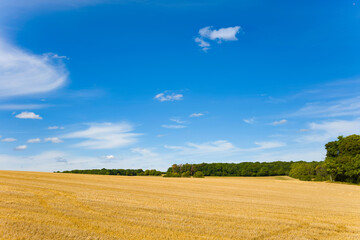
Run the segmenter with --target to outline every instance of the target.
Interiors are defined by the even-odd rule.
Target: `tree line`
[[[108,175],[112,175],[131,176],[161,176],[162,172],[154,169],[150,170],[136,169],[107,169],[104,168],[100,169],[96,169],[78,170],[74,170],[62,171],[61,173],[66,173],[85,174],[89,174]],[[60,173],[61,172],[59,170],[58,173]]]
[[[265,176],[278,176],[285,175],[302,180],[311,181],[335,181],[355,183],[360,183],[360,135],[351,135],[346,137],[338,136],[338,140],[330,142],[325,145],[327,152],[326,157],[324,161],[312,162],[299,161],[295,162],[291,161],[259,162],[225,163],[211,163],[189,164],[174,164],[164,173],[156,170],[128,169],[102,169],[80,170],[63,171],[63,173],[95,174],[108,175],[141,176],[153,176],[174,177],[194,177],[215,176],[244,176],[248,177]]]
[[[284,175],[288,175],[291,168],[292,162],[284,162],[279,161],[275,162],[253,162],[231,163],[211,163],[189,164],[173,164],[167,171],[165,176],[170,177],[192,176],[194,176],[197,172],[201,172],[205,176],[267,176]]]

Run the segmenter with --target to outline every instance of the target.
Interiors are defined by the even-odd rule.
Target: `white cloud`
[[[93,123],[89,125],[88,129],[84,130],[78,131],[64,135],[63,138],[87,139],[75,145],[77,147],[81,147],[91,149],[109,149],[122,147],[130,145],[137,142],[137,137],[141,135],[137,133],[132,133],[133,129],[132,125],[125,123]]]
[[[50,53],[45,53],[42,55],[55,59],[64,59],[69,60],[69,58],[65,56],[61,56],[55,53],[48,52]]]
[[[65,82],[67,78],[67,73],[63,65],[60,63],[54,64],[48,56],[39,56],[26,52],[6,43],[0,39],[0,98],[42,93],[48,92],[56,89],[62,86]]]
[[[33,112],[23,112],[21,113],[16,115],[15,117],[21,119],[37,119],[41,120],[42,118],[42,117],[38,115]]]
[[[20,145],[14,148],[15,151],[20,151],[28,149],[27,148],[27,146],[25,145]]]
[[[201,38],[200,37],[196,37],[195,40],[195,42],[199,43],[198,46],[202,48],[202,50],[206,52],[209,48],[210,47],[210,43],[205,41]]]
[[[187,123],[185,122],[187,121],[183,121],[177,118],[172,118],[168,120],[178,123],[179,124]]]
[[[244,122],[250,124],[254,124],[255,120],[255,118],[251,118],[249,119],[243,119]]]
[[[175,129],[179,129],[186,128],[186,126],[184,125],[162,125],[163,128]]]
[[[200,117],[204,115],[203,113],[194,113],[189,116],[190,117],[192,118],[193,117]]]
[[[281,147],[285,146],[286,144],[282,142],[272,141],[270,142],[255,142],[256,146],[257,145],[259,146],[251,149],[249,150],[258,150],[269,149]]]
[[[27,140],[27,143],[37,143],[41,142],[41,139],[39,138],[33,138],[35,139],[31,139]]]
[[[281,125],[287,123],[287,120],[285,119],[281,119],[283,120],[275,121],[271,124],[273,125]]]
[[[327,121],[319,123],[314,122],[309,124],[309,134],[308,134],[297,139],[298,142],[303,142],[307,143],[320,142],[325,143],[331,140],[336,140],[338,136],[343,135],[345,136],[353,134],[360,134],[360,119],[356,119],[351,121],[341,120]]]
[[[13,142],[17,140],[14,138],[5,138],[1,140],[3,141],[1,142]]]
[[[150,149],[145,148],[141,148],[137,147],[139,148],[132,148],[131,150],[133,153],[137,153],[143,156],[153,157],[158,155],[157,154],[152,152]]]
[[[210,26],[206,26],[208,27],[201,28],[198,33],[199,33],[199,36],[195,38],[195,42],[199,43],[198,45],[203,49],[201,50],[207,51],[210,47],[210,43],[204,40],[205,39],[216,41],[218,42],[216,43],[220,43],[223,41],[234,41],[238,40],[236,36],[239,32],[240,32],[241,28],[240,26],[229,27],[225,28],[221,28],[217,30]]]
[[[62,143],[63,142],[60,138],[56,137],[51,137],[49,138],[45,138],[44,140],[45,142],[58,143]]]
[[[207,38],[211,40],[217,40],[222,41],[220,40],[230,41],[234,41],[239,40],[236,38],[236,34],[240,32],[241,27],[239,26],[223,28],[213,30],[211,26],[207,26],[199,30],[199,35],[204,38]]]
[[[60,129],[64,129],[64,127],[60,126],[50,126],[49,125],[48,130],[55,130]]]
[[[154,98],[155,99],[161,102],[168,101],[177,101],[182,100],[183,96],[182,94],[178,94],[169,92],[170,91],[165,91],[165,92],[157,94]]]
[[[103,157],[107,160],[111,160],[115,159],[115,156],[113,155],[107,155]]]

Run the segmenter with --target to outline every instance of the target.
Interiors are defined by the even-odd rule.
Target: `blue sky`
[[[0,4],[0,163],[0,169],[52,171],[80,168],[155,168],[164,170],[173,163],[315,160],[324,160],[324,144],[340,135],[360,134],[360,61],[358,57],[360,52],[360,1],[299,2],[279,1],[199,1],[98,1],[94,0],[70,1],[18,0]]]

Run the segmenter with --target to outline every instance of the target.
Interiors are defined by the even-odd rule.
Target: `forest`
[[[108,175],[112,175],[131,176],[161,176],[162,172],[154,169],[150,170],[136,169],[107,169],[104,168],[100,169],[96,169],[78,170],[74,170],[62,171],[64,172],[57,171],[57,173],[66,173],[85,174],[89,174]]]
[[[108,175],[141,176],[185,177],[192,177],[201,178],[205,176],[242,176],[246,177],[267,176],[279,176],[284,175],[307,181],[334,181],[354,183],[360,183],[360,135],[351,135],[346,137],[339,136],[338,140],[330,142],[325,145],[327,152],[326,157],[324,161],[317,161],[309,162],[303,161],[289,162],[285,161],[265,162],[218,163],[182,164],[174,164],[164,173],[156,170],[128,169],[105,169],[79,170],[63,171],[63,173],[95,174]]]

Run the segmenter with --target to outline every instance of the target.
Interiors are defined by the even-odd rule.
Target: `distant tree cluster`
[[[197,172],[201,173],[205,176],[267,176],[284,175],[288,175],[291,168],[292,162],[284,162],[278,161],[276,162],[254,162],[232,163],[212,163],[190,164],[175,164],[166,171],[165,177],[186,177],[195,176]]]
[[[150,170],[136,169],[107,169],[103,168],[102,169],[98,169],[78,170],[74,170],[64,171],[61,173],[66,173],[85,174],[89,174],[108,175],[113,175],[132,176],[161,176],[162,174],[163,173],[154,169]]]

